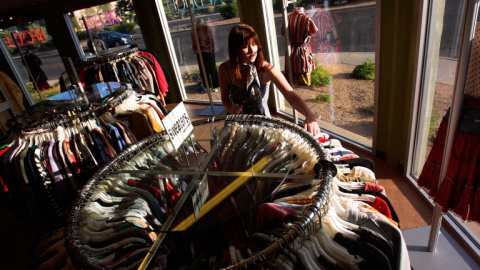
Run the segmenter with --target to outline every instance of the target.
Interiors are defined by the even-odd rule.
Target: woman
[[[304,124],[305,129],[315,136],[321,132],[314,114],[308,107],[306,103],[298,96],[280,71],[272,65],[265,61],[262,53],[262,49],[257,34],[251,26],[244,24],[239,24],[232,29],[229,35],[228,44],[229,60],[221,64],[219,68],[219,76],[222,101],[229,114],[257,114],[270,116],[267,102],[268,100],[268,91],[270,82],[274,83],[284,96],[287,101],[297,110],[306,117]]]

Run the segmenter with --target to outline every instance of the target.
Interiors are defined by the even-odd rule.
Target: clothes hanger
[[[320,263],[319,263],[317,258],[321,257],[320,256],[320,253],[315,244],[308,238],[304,238],[303,241],[303,243],[306,248],[309,252],[311,259],[316,265],[320,267]]]
[[[301,262],[303,266],[307,269],[317,270],[321,270],[312,259],[311,256],[308,251],[304,246],[301,246],[296,248],[293,248],[298,256],[299,256]]]
[[[63,141],[65,139],[65,135],[63,126],[59,125],[56,129],[56,136],[58,140],[59,141]]]
[[[249,153],[249,149],[252,149],[252,146],[256,144],[255,143],[260,135],[260,131],[257,127],[251,126],[248,131],[250,135],[250,136],[242,145],[239,150],[235,159],[233,171],[243,171],[245,168],[245,159],[246,157]]]
[[[233,169],[233,167],[232,163],[235,161],[236,155],[241,147],[245,141],[248,133],[248,127],[241,125],[236,131],[236,135],[231,145],[231,151],[227,151],[227,156],[223,159],[225,160],[224,164],[226,164],[228,169]]]
[[[332,218],[341,228],[345,228],[349,231],[354,231],[359,229],[359,226],[350,222],[349,222],[345,219],[341,218],[336,212],[335,208],[331,208],[329,211],[329,214]],[[355,235],[356,237],[356,234],[352,234]]]
[[[311,235],[316,237],[319,243],[330,256],[338,262],[343,261],[353,262],[353,263],[357,264],[362,261],[361,258],[356,258],[348,252],[346,248],[334,241],[331,235],[328,230],[329,228],[325,229],[323,221],[323,217],[320,217],[320,213],[318,211],[316,216],[315,216],[313,221],[317,228],[316,232]]]
[[[292,248],[298,252],[300,260],[306,269],[321,269],[320,264],[317,259],[319,255],[318,251],[317,251],[315,246],[310,242],[306,236],[306,229],[300,232],[300,230],[296,225],[294,228],[297,232],[299,236],[292,242]],[[295,248],[295,244],[298,246],[296,250]]]
[[[316,238],[323,249],[337,264],[343,262],[341,263],[347,262],[357,264],[361,262],[361,259],[357,258],[349,253],[347,249],[336,242],[330,236],[323,224],[318,222],[315,223],[320,224],[315,234],[311,234]]]
[[[319,252],[319,256],[320,256],[326,260],[333,265],[336,265],[337,263],[335,259],[334,259],[329,255],[327,253],[323,248],[319,242],[318,238],[313,234],[310,234],[310,239],[312,242],[316,247],[318,252]]]
[[[298,258],[292,251],[288,248],[281,247],[281,252],[283,253],[278,256],[281,258],[285,264],[283,265],[286,266],[286,269],[294,269],[294,264],[297,262]]]
[[[334,192],[330,192],[329,198],[330,208],[329,206],[329,211],[333,209],[336,213],[339,216],[343,219],[346,220],[347,218],[347,213],[345,209],[340,203],[338,198],[340,198],[332,193]]]
[[[234,123],[227,123],[225,124],[231,127],[231,130],[229,134],[225,144],[222,150],[221,151],[221,157],[224,157],[224,160],[228,149],[233,147],[231,146],[234,144],[235,138],[238,138],[239,134],[237,131],[239,128],[240,127],[238,123],[236,122],[232,122]]]
[[[322,218],[322,225],[327,228],[329,228],[328,232],[329,232],[331,238],[335,238],[333,237],[338,233],[340,233],[345,236],[349,236],[354,238],[357,239],[358,235],[344,227],[338,220],[333,217],[337,214],[334,214],[330,213],[331,208],[328,213],[324,216]]]
[[[292,157],[290,145],[286,142],[280,144],[277,148],[272,154],[272,162],[266,166],[264,170],[262,172],[266,173],[275,171],[274,169],[279,165],[288,160],[292,161]]]
[[[316,193],[317,189],[316,186],[314,186],[309,189],[301,192],[294,195],[284,197],[276,199],[272,202],[283,202],[298,201],[311,199],[312,197],[316,195],[317,191]]]
[[[351,190],[364,190],[365,188],[365,182],[345,182],[338,180],[338,178],[336,176],[331,178],[333,183],[340,187]],[[340,173],[340,172],[341,171],[337,172]]]
[[[296,170],[295,169],[300,167],[301,165],[305,163],[307,159],[306,158],[306,157],[302,155],[298,155],[297,153],[296,157],[297,156],[296,160],[290,165],[290,169],[292,170]]]
[[[376,198],[374,195],[366,194],[359,194],[361,195],[351,193],[347,193],[341,192],[336,184],[332,182],[331,186],[333,191],[335,195],[340,196],[346,197],[351,199],[354,200],[362,201],[367,202],[373,202],[377,199]]]
[[[313,170],[315,165],[317,162],[316,154],[314,152],[310,151],[306,152],[308,151],[297,154],[302,157],[303,157],[303,161],[300,166],[299,165],[296,169],[292,164],[292,168],[295,168],[292,174],[297,175],[302,174],[302,175],[306,174],[310,172],[309,174],[313,174]]]
[[[247,167],[249,167],[254,164],[255,160],[260,156],[265,155],[277,142],[273,140],[273,136],[272,136],[271,132],[265,130],[263,133],[264,134],[259,137],[260,142],[256,145],[258,146],[251,150],[246,159],[247,163]]]

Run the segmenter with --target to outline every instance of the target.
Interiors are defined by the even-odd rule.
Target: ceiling
[[[110,2],[113,0],[37,0],[0,0],[0,29],[3,29],[12,26],[24,24],[36,20],[41,19],[51,14],[55,14],[67,13],[72,11],[90,7]]]
[[[3,28],[10,26],[27,23],[27,22],[39,19],[42,17],[42,10],[43,10],[57,0],[0,0],[0,27]]]
[[[5,0],[1,0],[0,9],[0,13],[10,12],[24,8],[33,7],[40,4],[48,2],[50,2],[53,0]]]

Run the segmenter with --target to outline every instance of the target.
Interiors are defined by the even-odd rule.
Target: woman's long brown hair
[[[239,24],[234,26],[230,32],[228,40],[228,49],[230,62],[234,68],[233,78],[237,80],[241,79],[240,57],[240,51],[243,46],[250,44],[254,44],[258,46],[257,57],[254,63],[257,70],[259,71],[263,68],[264,58],[261,45],[258,36],[255,31],[250,25],[244,24]]]

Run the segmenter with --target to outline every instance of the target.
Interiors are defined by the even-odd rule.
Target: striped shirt
[[[296,10],[288,16],[289,32],[291,47],[292,70],[294,74],[299,74],[309,72],[311,72],[315,67],[313,56],[310,46],[308,44],[312,35],[318,31],[318,29],[313,21],[310,17],[300,10]],[[285,30],[283,25],[280,33],[284,35]]]

